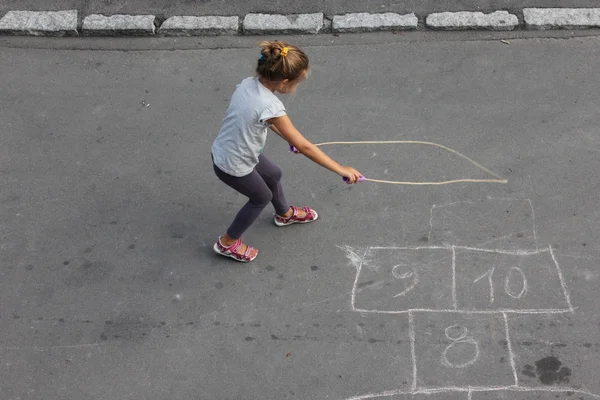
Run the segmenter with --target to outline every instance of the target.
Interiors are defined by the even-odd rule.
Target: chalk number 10
[[[517,299],[521,298],[527,294],[528,287],[527,280],[525,275],[521,269],[517,267],[511,267],[506,274],[504,282],[504,290],[506,294],[513,298]],[[490,290],[489,295],[489,300],[491,305],[494,301],[494,292],[493,275],[495,271],[495,267],[494,267],[488,271],[484,274],[473,281],[475,284],[486,277],[488,281]],[[521,285],[521,289],[518,293],[511,288],[511,282],[519,276],[520,275]]]

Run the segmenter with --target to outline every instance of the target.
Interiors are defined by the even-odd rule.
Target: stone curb
[[[449,12],[429,14],[426,18],[426,27],[437,30],[475,30],[479,29],[488,30],[512,30],[519,26],[519,22],[517,16],[506,11],[497,11],[489,14],[485,14],[481,12]]]
[[[600,8],[525,8],[523,11],[526,27],[529,29],[541,30],[552,29],[579,29],[600,28]]]
[[[417,29],[418,25],[418,19],[414,13],[403,15],[392,13],[368,14],[370,13],[350,13],[352,14],[339,15],[333,16],[332,31],[336,33],[351,32],[365,32],[391,30],[400,30]]]
[[[92,14],[84,18],[82,28],[82,34],[90,36],[118,36],[122,35],[127,36],[143,36],[154,35],[156,28],[154,22],[156,18],[154,15],[118,15],[105,16],[97,14]]]
[[[218,16],[203,16],[199,17],[187,16],[177,16],[169,18],[162,23],[157,33],[166,36],[206,36],[229,35],[234,35],[238,33],[239,27],[239,17],[235,16],[228,17]]]
[[[272,14],[249,14],[244,17],[243,22],[243,32],[247,34],[298,34],[302,33],[311,34],[315,34],[322,30],[324,15],[321,13],[314,13],[312,14],[282,15]]]
[[[85,16],[78,30],[78,14],[76,10],[53,11],[9,11],[0,20],[0,35],[68,36],[72,35],[101,36],[188,36],[305,34],[332,33],[427,29],[436,30],[502,30],[525,29],[535,30],[550,29],[577,29],[600,28],[600,8],[523,8],[524,21],[519,22],[517,15],[504,11],[495,11],[488,14],[467,11],[457,12],[431,13],[420,21],[414,13],[405,14],[387,13],[351,13],[342,15],[326,16],[322,13],[286,15],[253,13],[241,17],[235,16],[172,16],[161,22],[153,15],[113,15],[107,16],[96,14]]]
[[[78,23],[78,12],[75,10],[67,10],[63,11],[43,11],[39,12],[29,11],[8,11],[0,20],[0,34],[39,36],[74,36],[78,35],[77,25]]]

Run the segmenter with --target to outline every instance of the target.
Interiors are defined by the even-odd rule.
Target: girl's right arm
[[[284,116],[273,118],[268,120],[277,130],[279,134],[299,151],[299,152],[319,165],[348,179],[349,184],[357,183],[359,178],[363,175],[352,167],[342,166],[328,156],[320,149],[305,138],[295,127],[288,116]]]

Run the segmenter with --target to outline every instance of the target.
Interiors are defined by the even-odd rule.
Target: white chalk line
[[[567,303],[571,310],[575,310],[571,302],[570,296],[565,280],[558,262],[553,251],[552,246],[549,246],[549,248],[550,254],[556,266],[559,278],[563,291]]]
[[[343,399],[346,400],[362,400],[378,398],[395,396],[405,394],[413,394],[414,392],[399,390],[389,390],[391,391],[386,391],[382,392],[363,395],[355,396],[349,398]]]
[[[455,247],[452,247],[452,293],[453,309],[458,310],[457,294],[456,283],[456,254]]]
[[[511,367],[513,372],[513,376],[515,381],[515,385],[518,386],[519,384],[518,376],[516,368],[515,358],[514,353],[512,348],[512,344],[510,336],[508,320],[508,315],[505,313],[503,313],[503,316],[505,324],[505,328],[507,345],[510,361]]]
[[[532,255],[549,252],[549,248],[534,249],[528,250],[512,250],[488,248],[481,248],[468,246],[450,245],[448,246],[373,246],[368,248],[371,250],[443,250],[452,251],[452,249],[480,252],[523,256],[528,255]]]
[[[443,313],[484,314],[500,314],[504,313],[511,314],[553,314],[572,313],[576,309],[511,309],[501,308],[493,310],[474,310],[436,309],[414,308],[398,311],[374,310],[355,308],[352,310],[361,313],[392,314],[406,314],[412,312]]]
[[[461,392],[466,392],[473,391],[477,392],[484,391],[493,391],[504,390],[507,388],[513,386],[467,386],[463,387],[457,386],[453,386],[449,387],[429,388],[420,388],[410,394],[434,394],[438,393]]]
[[[428,242],[431,242],[431,236],[433,228],[433,211],[436,207],[435,203],[431,208],[430,211],[429,228],[430,226],[429,230],[427,238],[428,238]]]
[[[368,246],[362,257],[358,256],[354,250],[354,249],[349,246],[336,246],[349,254],[348,258],[351,264],[355,266],[356,270],[356,274],[353,286],[351,292],[351,309],[356,312],[355,303],[357,285],[362,267],[363,262],[369,249]]]
[[[415,346],[415,331],[413,313],[409,311],[408,315],[409,319],[409,334],[411,349],[411,353],[413,372],[413,379],[411,388],[414,392],[417,386],[417,366]]]
[[[362,266],[362,263],[356,267],[357,270],[355,280],[352,288],[351,295],[351,306],[352,310],[355,310],[355,306],[356,292],[358,280],[359,279]]]
[[[533,228],[532,226],[533,231],[534,239],[536,247],[538,247],[538,242],[536,230],[535,213],[533,205],[531,200],[529,198],[525,200],[528,201],[529,204],[531,209],[532,215],[532,222]]]
[[[455,387],[445,387],[425,389],[423,388],[410,391],[398,389],[399,390],[391,390],[377,393],[373,393],[347,398],[343,400],[362,400],[388,397],[400,395],[431,394],[459,392],[466,392],[470,399],[473,392],[494,392],[503,391],[526,392],[541,392],[564,393],[574,393],[587,395],[600,400],[600,395],[595,394],[588,391],[572,388],[548,387],[528,387],[512,385],[513,386],[477,386]]]

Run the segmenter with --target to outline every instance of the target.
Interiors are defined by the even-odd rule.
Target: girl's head
[[[299,83],[305,79],[309,71],[309,60],[305,53],[295,46],[277,41],[264,41],[259,44],[261,51],[256,71],[260,78],[268,83],[271,88],[282,93],[290,93],[294,92]]]

